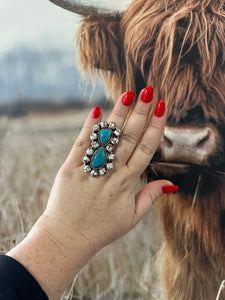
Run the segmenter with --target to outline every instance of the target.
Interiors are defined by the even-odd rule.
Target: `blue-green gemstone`
[[[107,129],[103,129],[105,130],[101,130],[99,134],[100,141],[102,145],[105,145],[108,141],[111,135],[111,130]]]
[[[106,160],[105,153],[104,149],[102,148],[98,150],[94,156],[92,162],[92,167],[94,168],[98,168],[104,165]]]

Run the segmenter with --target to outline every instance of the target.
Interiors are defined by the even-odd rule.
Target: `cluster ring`
[[[116,127],[116,123],[112,122],[108,123],[103,121],[97,124],[93,125],[92,132],[90,138],[92,142],[91,147],[86,150],[86,155],[82,159],[84,164],[83,169],[85,173],[89,173],[93,177],[102,176],[106,174],[109,170],[113,169],[113,162],[116,156],[112,153],[119,140],[119,136],[121,135],[121,131]]]

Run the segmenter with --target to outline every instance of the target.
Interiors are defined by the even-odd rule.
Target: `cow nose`
[[[203,128],[194,128],[176,127],[172,127],[166,126],[165,128],[163,140],[162,140],[164,156],[168,160],[187,162],[195,163],[199,164],[211,154],[215,151],[216,137],[216,132],[212,128],[208,126]]]

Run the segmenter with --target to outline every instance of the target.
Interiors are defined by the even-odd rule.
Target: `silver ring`
[[[91,147],[86,150],[86,155],[82,159],[84,164],[83,169],[85,173],[90,173],[91,177],[96,177],[100,175],[105,175],[109,170],[113,169],[113,162],[116,156],[112,153],[115,147],[118,143],[121,132],[116,126],[115,122],[111,122],[109,123],[105,122],[101,122],[94,125],[90,138],[92,142]]]

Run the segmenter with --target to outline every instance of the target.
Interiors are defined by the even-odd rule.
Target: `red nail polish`
[[[140,98],[144,103],[148,103],[152,101],[153,97],[153,91],[154,91],[152,87],[151,86],[147,86],[142,92]]]
[[[101,112],[101,108],[98,106],[94,107],[94,109],[92,111],[92,117],[96,119],[100,116]]]
[[[156,106],[154,114],[156,117],[162,117],[164,115],[165,109],[165,102],[163,100],[159,100]]]
[[[179,190],[179,187],[178,186],[170,185],[168,186],[166,186],[162,187],[162,191],[164,194],[171,193],[175,192]]]
[[[122,98],[122,101],[123,105],[127,106],[131,105],[132,101],[133,102],[135,95],[136,94],[132,91],[128,91],[127,94],[126,92]]]

